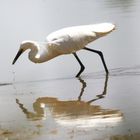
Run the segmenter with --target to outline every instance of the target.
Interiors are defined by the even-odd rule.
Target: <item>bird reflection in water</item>
[[[24,113],[28,119],[35,120],[44,120],[51,116],[54,119],[58,122],[64,123],[66,120],[66,122],[70,121],[71,124],[73,120],[81,120],[83,123],[83,120],[97,121],[102,120],[107,120],[108,118],[108,121],[113,118],[122,119],[122,114],[119,110],[111,109],[104,109],[100,106],[91,104],[92,103],[95,101],[105,97],[107,91],[108,75],[106,75],[104,85],[103,92],[100,94],[95,96],[97,97],[93,99],[88,101],[84,101],[81,99],[84,93],[84,91],[87,85],[85,81],[81,78],[78,78],[78,79],[82,85],[82,87],[80,93],[80,94],[77,100],[73,100],[63,101],[56,99],[58,98],[50,97],[41,97],[37,99],[36,100],[33,104],[34,113],[27,110],[21,102],[17,99],[16,98],[16,102]]]

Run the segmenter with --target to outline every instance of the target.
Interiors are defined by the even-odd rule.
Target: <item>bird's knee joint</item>
[[[82,66],[81,69],[84,70],[85,68],[85,66]]]
[[[97,53],[101,56],[103,56],[103,53],[100,51]]]

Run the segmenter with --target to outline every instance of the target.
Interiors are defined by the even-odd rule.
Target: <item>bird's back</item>
[[[74,26],[66,28],[61,29],[52,33],[47,36],[47,41],[50,43],[54,44],[54,47],[56,44],[58,51],[59,49],[61,53],[71,53],[79,50],[83,48],[89,43],[100,37],[101,37],[107,34],[112,31],[115,27],[115,25],[111,23],[102,23],[100,24],[86,25],[78,26]]]
[[[95,33],[97,36],[97,33],[99,37],[99,35],[103,36],[101,35],[106,34],[112,31],[115,27],[115,25],[111,23],[102,23],[98,24],[84,25],[78,26],[74,26],[61,29],[54,32],[53,32],[47,36],[47,41],[52,41],[60,38],[64,38],[65,36],[69,36],[73,38],[77,36],[81,37],[85,37],[85,38],[89,36],[93,37],[91,36],[95,37]]]

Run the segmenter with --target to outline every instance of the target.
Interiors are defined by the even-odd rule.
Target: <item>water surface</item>
[[[94,0],[89,0],[85,1],[81,0],[73,1],[75,0],[67,1],[61,0],[57,1],[53,0],[25,1],[19,1],[17,0],[11,1],[6,0],[1,2],[0,7],[1,24],[0,29],[1,40],[0,43],[1,49],[0,62],[1,66],[0,81],[0,140],[10,139],[11,140],[42,140],[46,139],[54,140],[58,139],[87,140],[123,140],[140,140],[140,111],[139,107],[140,87],[140,56],[139,37],[140,31],[139,27],[140,23],[140,1],[136,0],[104,0],[100,1]],[[74,77],[80,68],[78,64],[72,55],[60,56],[44,64],[36,65],[30,62],[27,57],[27,53],[20,57],[15,66],[10,65],[19,47],[20,42],[27,39],[40,41],[44,41],[47,34],[58,29],[69,26],[76,25],[91,24],[100,22],[112,22],[116,24],[117,29],[109,35],[90,44],[89,47],[100,50],[104,53],[105,59],[110,72],[108,76],[105,73],[99,57],[95,54],[83,50],[78,52],[79,57],[87,68],[79,79]]]

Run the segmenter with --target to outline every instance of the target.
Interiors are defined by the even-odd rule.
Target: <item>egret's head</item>
[[[18,51],[12,63],[12,64],[16,64],[15,63],[21,54],[28,49],[31,49],[35,44],[35,42],[31,41],[25,41],[23,42],[22,42]]]

